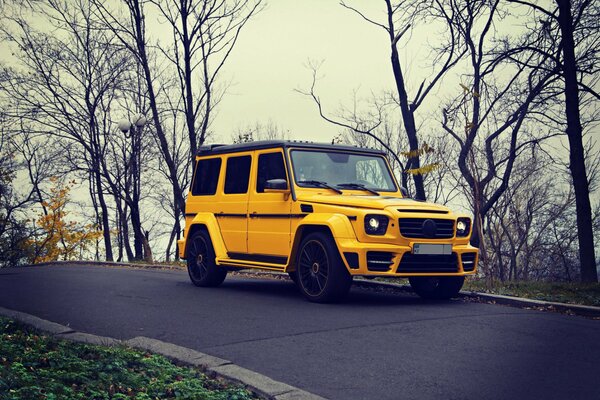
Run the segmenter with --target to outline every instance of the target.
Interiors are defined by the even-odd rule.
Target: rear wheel
[[[329,235],[320,232],[316,232],[308,235],[303,239],[299,247],[296,263],[297,284],[304,296],[310,301],[322,303],[338,301],[344,297],[349,291],[352,281],[352,277],[347,270],[342,261],[334,241]]]
[[[209,234],[205,231],[198,231],[191,236],[188,240],[187,263],[189,277],[194,285],[202,287],[212,287],[220,285],[224,280],[227,274],[227,270],[223,268],[218,267],[215,262],[215,256]]]
[[[421,297],[427,299],[434,299],[443,300],[452,298],[457,296],[463,286],[464,280],[464,276],[453,276],[447,277],[409,277],[409,281],[414,291]]]

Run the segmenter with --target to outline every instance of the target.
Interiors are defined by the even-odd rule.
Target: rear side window
[[[249,181],[251,161],[251,156],[241,156],[239,157],[232,157],[227,160],[226,175],[224,190],[225,194],[240,194],[247,193]]]
[[[219,178],[219,174],[221,166],[221,158],[214,158],[212,159],[199,160],[197,163],[194,182],[192,186],[192,195],[215,195]]]
[[[287,181],[286,172],[282,154],[281,152],[261,154],[258,159],[257,192],[262,193],[264,192],[266,181],[274,179],[283,179]]]

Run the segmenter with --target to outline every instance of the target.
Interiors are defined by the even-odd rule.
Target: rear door
[[[248,249],[247,242],[247,238],[248,220],[247,215],[248,211],[249,185],[250,172],[252,168],[252,152],[244,152],[224,157],[225,169],[225,175],[222,187],[219,189],[222,191],[219,203],[213,205],[223,239],[230,257],[234,258],[235,253],[247,253]]]

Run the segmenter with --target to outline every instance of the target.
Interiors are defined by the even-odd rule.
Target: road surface
[[[565,315],[486,304],[469,303],[458,300],[447,302],[425,302],[408,293],[380,293],[353,287],[347,302],[333,305],[312,304],[304,300],[291,282],[228,277],[220,288],[195,288],[183,271],[113,268],[89,266],[52,266],[0,270],[0,306],[29,313],[85,332],[122,339],[146,336],[188,347],[222,358],[275,379],[331,399],[600,399],[600,321]]]

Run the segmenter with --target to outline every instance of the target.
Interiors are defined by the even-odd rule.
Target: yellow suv
[[[180,256],[186,260],[191,281],[198,286],[216,286],[221,284],[230,270],[250,268],[287,272],[308,300],[318,302],[337,301],[349,291],[353,276],[407,277],[416,293],[425,298],[446,299],[457,295],[463,285],[464,277],[475,273],[478,260],[478,249],[469,245],[472,224],[469,217],[455,214],[446,207],[411,199],[404,195],[393,175],[382,151],[348,146],[289,141],[257,141],[243,144],[202,146],[197,153],[193,179],[185,210],[186,224],[184,238],[178,241]]]

